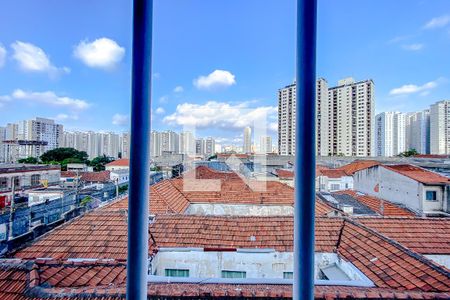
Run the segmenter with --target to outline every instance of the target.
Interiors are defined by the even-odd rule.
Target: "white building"
[[[61,147],[63,142],[63,126],[60,124],[55,124],[54,120],[37,117],[35,120],[24,120],[18,123],[17,139],[25,141],[42,142],[46,143],[46,145],[35,145],[31,147],[27,145],[19,143],[19,158],[34,157],[38,157],[50,150]]]
[[[252,132],[251,128],[247,126],[247,127],[244,128],[243,139],[243,152],[246,153],[251,153],[252,151]]]
[[[405,127],[406,114],[398,112],[384,112],[379,114],[375,118],[375,155],[380,156],[389,157],[398,155],[406,150],[406,125]]]
[[[270,136],[261,136],[260,139],[260,153],[272,153],[272,137]]]
[[[185,131],[180,133],[180,143],[179,141],[180,147],[180,152],[181,154],[185,154],[191,156],[195,155],[195,138],[192,132],[190,131]]]
[[[333,192],[351,189],[353,189],[353,177],[342,170],[336,169],[325,169],[318,172],[316,179],[316,190],[323,192]]]
[[[400,204],[405,206],[419,214],[434,216],[439,215],[448,214],[449,210],[448,203],[448,192],[450,183],[450,179],[435,173],[413,165],[377,165],[358,171],[353,175],[354,185],[354,189],[372,196],[380,198],[390,202]]]
[[[160,133],[160,141],[161,153],[165,153],[163,152],[178,154],[180,151],[179,145],[179,141],[180,139],[178,134],[170,130],[168,130]]]
[[[211,137],[209,137],[205,139],[205,156],[207,157],[211,156],[215,154],[215,140]]]
[[[151,142],[150,149],[151,157],[156,157],[161,156],[161,141],[160,132],[156,131],[152,131],[151,134],[151,138],[150,136]]]
[[[425,111],[411,113],[407,115],[406,120],[406,150],[414,149],[421,154],[430,154],[430,110],[423,110]]]
[[[196,155],[200,156],[204,156],[205,154],[205,142],[203,138],[199,138],[195,140],[196,146]]]
[[[130,158],[130,141],[131,143],[130,137],[130,133],[128,132],[124,132],[120,137],[120,146],[121,158]]]
[[[323,79],[317,80],[316,123],[316,131],[317,155],[372,156],[374,149],[374,107],[375,103],[374,90],[374,84],[372,80],[368,80],[356,82],[353,78],[347,78],[338,82],[338,86],[329,88],[327,82]],[[295,114],[296,100],[296,88],[294,83],[278,91],[278,147],[280,155],[295,155],[295,130],[296,118]]]
[[[430,114],[430,150],[431,154],[450,154],[450,100],[444,100],[431,105]]]

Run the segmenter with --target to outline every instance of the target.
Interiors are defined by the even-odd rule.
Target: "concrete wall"
[[[330,178],[326,176],[318,176],[316,180],[316,190],[319,190],[325,192],[333,192],[342,190],[353,189],[353,177],[349,176],[344,176],[340,178]],[[335,187],[338,185],[337,189]]]
[[[240,205],[231,204],[233,205],[223,204],[199,203],[189,204],[189,206],[185,213],[185,214],[192,215],[221,215],[244,216],[293,216],[293,207],[288,205],[248,205],[244,204]]]
[[[205,252],[201,249],[194,248],[182,250],[174,247],[173,250],[167,250],[161,249],[152,260],[150,274],[160,276],[165,276],[165,269],[185,269],[189,270],[189,277],[194,278],[222,278],[221,270],[246,272],[246,278],[283,278],[283,272],[293,272],[293,252],[279,252],[269,249],[248,249],[236,252]],[[330,265],[335,264],[353,281],[367,279],[357,268],[350,263],[338,258],[335,253],[315,253],[315,278],[318,279],[320,269]]]
[[[443,205],[444,192],[443,187],[437,185],[431,186],[420,183],[410,178],[380,166],[374,167],[359,171],[354,174],[354,186],[355,190],[395,203],[402,204],[415,211],[421,213],[425,211],[443,211]],[[438,201],[434,202],[425,200],[426,191],[437,191],[437,197]]]

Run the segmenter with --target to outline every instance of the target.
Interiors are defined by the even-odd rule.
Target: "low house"
[[[327,192],[333,192],[342,190],[353,189],[353,177],[342,170],[338,169],[321,169],[316,174],[316,190]]]
[[[420,214],[430,216],[445,215],[449,216],[448,194],[448,187],[450,184],[450,179],[441,175],[413,165],[401,164],[403,165],[377,165],[358,171],[354,175],[354,186],[355,190],[395,203],[401,204]]]
[[[108,171],[118,170],[125,169],[129,170],[129,159],[119,159],[105,165],[105,169]]]

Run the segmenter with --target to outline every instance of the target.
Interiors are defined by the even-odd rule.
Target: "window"
[[[40,185],[40,175],[36,174],[34,175],[32,175],[31,178],[31,186],[34,186],[32,187]]]
[[[340,188],[340,184],[331,184],[331,190],[339,190]]]
[[[189,270],[185,269],[165,269],[165,276],[170,277],[189,277]]]
[[[426,200],[429,201],[437,201],[437,192],[435,191],[426,191]]]
[[[293,279],[293,272],[283,272],[283,278],[286,279]]]
[[[246,278],[246,272],[244,271],[227,271],[223,270],[222,273],[222,278]]]

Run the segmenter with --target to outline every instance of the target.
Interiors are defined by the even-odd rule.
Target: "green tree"
[[[75,149],[71,148],[57,148],[46,152],[40,157],[41,161],[45,163],[49,163],[53,161],[57,162],[61,164],[64,161],[68,162],[67,159],[73,159],[72,162],[77,162],[84,163],[88,162],[88,156],[86,152],[84,151],[79,151]]]
[[[93,167],[94,171],[101,171],[105,170],[105,165],[113,161],[115,161],[114,160],[104,155],[102,156],[97,157],[93,159],[92,159],[89,165]]]
[[[412,148],[414,149],[410,149],[407,151],[403,152],[398,155],[401,157],[409,157],[414,156],[419,154],[416,149]]]
[[[32,157],[27,157],[29,158],[20,159],[19,158],[18,163],[31,164],[38,164],[39,162],[38,158]]]

